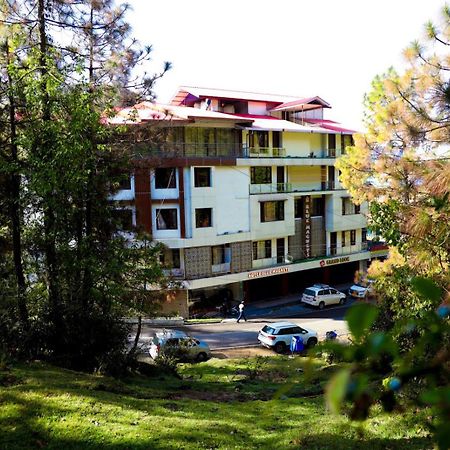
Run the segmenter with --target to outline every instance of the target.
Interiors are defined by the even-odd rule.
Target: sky
[[[444,0],[209,0],[128,0],[134,10],[128,16],[135,37],[143,44],[151,44],[153,48],[152,70],[156,72],[161,69],[163,61],[170,61],[174,67],[154,86],[158,103],[168,103],[180,85],[217,88],[306,97],[319,96],[331,104],[332,109],[326,112],[326,118],[338,121],[354,129],[363,130],[363,100],[375,75],[385,72],[391,65],[400,71],[406,67],[401,52],[412,41],[423,37],[425,23],[430,20],[437,22]]]

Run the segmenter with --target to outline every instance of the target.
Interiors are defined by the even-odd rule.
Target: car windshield
[[[315,296],[315,291],[314,291],[310,289],[305,289],[304,294],[307,295],[311,296]]]
[[[275,329],[267,325],[263,327],[262,331],[268,334],[275,334]]]

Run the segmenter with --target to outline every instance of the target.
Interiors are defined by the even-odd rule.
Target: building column
[[[137,168],[135,171],[135,195],[136,217],[136,223],[137,227],[150,234],[152,233],[152,222],[151,199],[151,195],[150,176],[149,169],[141,168]]]

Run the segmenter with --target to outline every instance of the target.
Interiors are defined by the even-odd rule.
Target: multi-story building
[[[173,275],[183,281],[184,289],[179,290],[166,307],[187,316],[189,305],[196,307],[217,306],[223,302],[225,294],[238,300],[245,295],[249,301],[300,292],[302,288],[314,282],[338,283],[352,280],[356,270],[364,270],[371,256],[366,239],[366,205],[355,205],[340,184],[335,162],[352,140],[352,131],[324,117],[324,110],[331,106],[320,97],[302,98],[212,89],[181,87],[169,106],[143,102],[133,108],[124,108],[112,122],[139,126],[151,123],[165,131],[165,140],[156,146],[143,144],[135,147],[135,170],[128,183],[116,196],[125,228],[139,227],[150,233],[154,239],[167,245],[164,260]]]

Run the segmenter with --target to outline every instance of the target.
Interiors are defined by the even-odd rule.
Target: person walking
[[[247,321],[244,310],[245,309],[245,305],[243,299],[239,305],[239,315],[237,319],[237,323],[239,323],[240,320],[243,319],[246,321]]]

